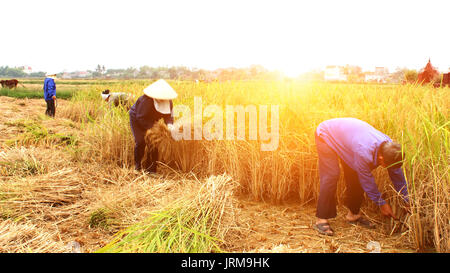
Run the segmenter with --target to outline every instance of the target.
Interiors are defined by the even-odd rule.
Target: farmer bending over
[[[360,209],[365,191],[367,196],[380,207],[382,215],[395,218],[391,206],[383,200],[372,175],[371,171],[381,165],[386,168],[396,191],[400,192],[404,201],[408,204],[408,194],[406,181],[401,168],[402,164],[402,155],[401,146],[393,141],[386,135],[377,130],[366,122],[353,118],[337,118],[322,122],[316,129],[315,138],[319,159],[320,190],[317,207],[315,228],[320,234],[333,235],[333,231],[329,224],[328,219],[336,217],[336,194],[337,182],[340,175],[339,158],[343,167],[346,184],[345,199],[345,204],[349,211],[346,218],[349,223],[358,225],[368,228],[375,228],[374,224],[361,216]]]
[[[173,125],[173,106],[172,99],[176,98],[177,94],[169,84],[165,80],[160,79],[144,89],[144,95],[138,98],[135,104],[131,108],[129,112],[131,128],[135,141],[134,160],[135,158],[135,169],[139,171],[142,169],[141,162],[144,156],[146,143],[144,138],[147,130],[153,127],[154,124],[163,117],[170,130]],[[149,173],[156,173],[156,162],[158,158],[158,149],[153,149],[148,156],[149,156],[149,166],[143,166],[145,171]]]
[[[108,103],[110,107],[112,106],[116,106],[116,107],[120,105],[124,107],[129,108],[131,99],[132,99],[132,95],[126,93],[120,92],[113,92],[111,93],[109,89],[107,89],[102,92],[101,96],[104,101]]]
[[[46,78],[44,81],[44,88],[43,86],[44,94],[44,98],[46,102],[47,106],[47,108],[45,114],[51,117],[55,117],[55,111],[56,91],[56,87],[54,79],[56,78],[56,73],[46,74]]]

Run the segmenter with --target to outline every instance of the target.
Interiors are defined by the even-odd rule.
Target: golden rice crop
[[[445,252],[450,250],[449,199],[450,194],[449,179],[449,109],[448,88],[435,89],[429,86],[403,85],[374,85],[254,81],[199,84],[178,81],[170,83],[180,95],[174,104],[184,104],[192,108],[194,95],[201,97],[204,104],[231,105],[280,105],[280,137],[278,150],[272,152],[260,151],[260,140],[222,140],[172,141],[165,126],[159,123],[148,136],[149,142],[159,147],[162,163],[173,164],[180,170],[206,176],[225,172],[241,185],[240,189],[255,199],[273,202],[282,202],[293,198],[302,203],[316,202],[319,185],[317,167],[317,156],[314,140],[314,131],[318,124],[327,119],[339,117],[354,117],[365,121],[402,144],[406,153],[405,173],[411,197],[412,214],[403,220],[410,230],[405,236],[416,244],[418,250],[433,247],[438,251]],[[97,115],[86,126],[89,132],[85,142],[79,145],[87,152],[83,158],[90,160],[109,160],[123,166],[131,166],[133,144],[127,113],[117,113],[115,123],[111,124],[110,111],[103,115]],[[385,171],[377,170],[374,174],[379,188],[394,205],[394,209],[400,212],[401,206],[396,197]],[[67,113],[68,116],[82,116],[92,112],[75,105],[93,100],[101,104],[100,96],[94,94],[104,87],[95,87],[98,89],[85,91],[91,95],[73,99],[73,108],[67,108],[78,113]],[[137,83],[127,85],[127,90],[138,97],[147,83]],[[338,189],[338,199],[340,203],[345,189],[341,180]],[[365,204],[371,209],[378,209],[369,202]]]

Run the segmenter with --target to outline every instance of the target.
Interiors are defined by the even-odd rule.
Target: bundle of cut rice
[[[218,176],[212,176],[203,181],[196,181],[184,196],[159,211],[152,212],[150,217],[119,232],[112,238],[111,242],[96,252],[123,252],[127,253],[142,252],[166,252],[170,253],[179,252],[185,253],[196,252],[204,253],[221,251],[221,247],[226,245],[228,231],[235,227],[235,200],[232,195],[239,185],[227,175],[223,174]]]
[[[168,128],[163,119],[160,119],[153,127],[147,131],[145,138],[146,144],[146,149],[144,159],[144,163],[145,165],[148,159],[148,155],[152,149],[158,149],[159,155],[159,160],[172,167],[174,167],[184,172],[192,171],[195,168],[201,169],[202,163],[206,160],[204,148],[201,141],[191,140],[176,140],[172,137],[172,133]]]
[[[172,148],[175,144],[175,140],[172,137],[171,132],[168,128],[163,119],[160,119],[152,128],[147,131],[145,138],[146,143],[145,160],[147,155],[150,151],[154,149],[158,149],[159,154],[161,161],[170,161],[171,156],[172,152]]]

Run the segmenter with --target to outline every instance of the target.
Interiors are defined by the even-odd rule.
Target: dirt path
[[[138,177],[129,170],[115,166],[105,170],[100,167],[89,170],[79,163],[70,162],[70,157],[63,148],[41,147],[28,147],[24,153],[30,153],[36,160],[51,161],[46,173],[28,178],[28,182],[23,179],[15,181],[24,185],[31,181],[52,181],[58,185],[65,185],[69,190],[58,192],[57,196],[45,197],[63,205],[47,207],[37,204],[30,211],[29,223],[42,234],[47,232],[49,236],[65,244],[72,241],[77,241],[82,245],[83,251],[90,252],[107,243],[113,233],[90,226],[87,219],[97,207],[112,205],[113,200],[123,206],[122,210],[129,210],[124,206],[130,206],[128,215],[136,214],[136,220],[142,207],[151,206],[156,202],[140,188]],[[370,252],[366,247],[368,242],[375,241],[380,243],[382,252],[413,252],[412,246],[405,243],[405,237],[409,236],[407,231],[390,235],[378,215],[371,214],[367,216],[379,223],[376,230],[366,230],[346,223],[344,217],[346,211],[343,207],[339,207],[337,218],[330,222],[336,233],[333,237],[318,235],[313,228],[315,209],[313,205],[303,206],[294,203],[278,205],[252,201],[244,197],[237,198],[236,218],[237,229],[231,230],[225,251],[236,252]],[[55,119],[45,117],[45,101],[35,99],[17,99],[6,97],[0,97],[0,148],[4,153],[18,151],[22,147],[15,147],[15,151],[6,143],[25,131],[20,122],[26,120],[37,120],[54,133],[76,132],[76,126],[72,126],[70,121],[58,117],[58,108]],[[0,219],[0,234],[2,221],[9,221],[3,215]],[[60,107],[69,102],[59,100]],[[128,196],[121,196],[126,187]],[[126,203],[128,197],[134,204]],[[148,178],[141,183],[150,183]],[[152,183],[158,183],[156,178]]]
[[[315,221],[315,209],[314,205],[304,206],[297,204],[274,205],[244,200],[239,200],[240,204],[239,217],[241,226],[248,228],[241,230],[243,236],[233,241],[233,247],[229,247],[231,251],[260,252],[299,252],[303,253],[320,252],[370,252],[367,248],[367,244],[372,241],[380,242],[382,252],[412,252],[411,246],[405,246],[402,238],[406,234],[398,233],[390,235],[390,231],[377,215],[367,215],[378,224],[376,230],[369,230],[348,224],[345,220],[346,209],[340,205],[338,209],[338,217],[330,221],[335,233],[333,237],[320,235],[312,228]]]

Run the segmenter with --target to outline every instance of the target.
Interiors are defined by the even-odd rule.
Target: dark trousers
[[[336,217],[336,194],[337,184],[340,174],[339,162],[340,160],[344,171],[344,178],[346,183],[345,196],[344,202],[346,207],[354,214],[358,214],[364,198],[364,192],[359,182],[357,173],[341,160],[339,158],[335,151],[323,140],[316,134],[315,138],[319,159],[319,166],[320,188],[316,214],[317,217],[323,219],[327,219]]]
[[[158,149],[152,149],[147,156],[147,163],[145,166],[141,166],[142,160],[144,156],[145,152],[146,143],[145,142],[145,138],[146,130],[142,129],[138,124],[138,123],[134,118],[130,116],[130,122],[131,128],[135,141],[134,157],[135,163],[135,170],[139,170],[143,169],[148,172],[156,172],[157,163],[156,162],[158,159]]]
[[[52,100],[45,100],[47,105],[47,108],[45,114],[51,117],[54,117],[55,115],[55,100],[51,99]]]

